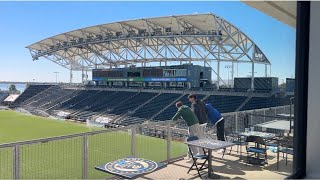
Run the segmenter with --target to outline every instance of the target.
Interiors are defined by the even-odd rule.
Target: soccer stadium
[[[287,78],[285,90],[279,88],[279,78],[271,74],[272,61],[252,39],[230,22],[223,18],[212,13],[177,15],[158,17],[149,17],[114,22],[76,29],[43,39],[26,46],[34,63],[48,60],[67,69],[70,73],[70,83],[28,83],[25,90],[19,95],[13,95],[5,91],[0,91],[0,179],[104,179],[109,178],[176,179],[212,178],[211,170],[221,178],[271,178],[282,179],[292,174],[292,146],[294,95],[294,78]],[[199,160],[205,160],[202,168],[198,169],[198,162],[187,164],[183,159],[188,152],[188,127],[182,119],[175,123],[170,120],[177,113],[176,102],[180,101],[191,108],[188,96],[194,93],[199,100],[209,102],[223,115],[226,141],[231,145],[221,146],[222,153],[209,148],[209,154]],[[251,133],[262,137],[265,142],[261,152],[253,151],[254,156],[249,156],[248,139],[245,133]],[[236,66],[245,64],[251,72],[249,77],[234,77]],[[208,123],[205,133],[206,139],[216,140],[216,127]],[[73,83],[73,72],[81,72],[83,83]],[[227,82],[222,75],[222,69],[226,69],[232,73]],[[123,161],[115,161],[124,158],[137,160],[125,165]],[[257,76],[254,74],[262,69],[264,76]],[[187,171],[193,165],[193,170]]]

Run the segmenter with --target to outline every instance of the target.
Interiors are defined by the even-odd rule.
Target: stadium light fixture
[[[225,67],[228,71],[228,87],[230,84],[229,77],[229,73],[230,73],[229,69],[232,68],[232,65],[225,65]]]

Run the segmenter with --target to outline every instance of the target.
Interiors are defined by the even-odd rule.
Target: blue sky
[[[0,49],[1,53],[0,60],[0,81],[30,81],[55,82],[55,71],[59,72],[58,81],[69,82],[69,71],[45,59],[41,59],[38,61],[32,61],[30,54],[26,46],[43,39],[65,32],[89,26],[123,20],[161,16],[211,12],[229,21],[250,37],[260,48],[266,55],[272,63],[272,76],[279,77],[279,82],[282,78],[294,76],[295,62],[295,29],[288,26],[240,2],[232,2],[228,1],[222,2],[189,2],[169,2],[167,1],[163,2],[0,2]],[[235,72],[235,76],[248,76],[252,66],[243,64],[238,66],[239,72]],[[257,66],[255,71],[257,76],[264,76],[264,66]],[[228,74],[227,69],[222,68],[222,78],[227,79]],[[74,77],[76,81],[80,81],[81,77],[81,73],[75,73]]]

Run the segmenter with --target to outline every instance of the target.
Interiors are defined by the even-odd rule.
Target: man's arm
[[[181,116],[181,114],[179,110],[178,110],[176,114],[173,116],[172,121],[177,121]]]
[[[206,115],[208,115],[208,111],[207,107],[205,103],[203,103],[205,109]]]
[[[195,112],[195,108],[194,103],[191,103],[191,109],[194,113]]]

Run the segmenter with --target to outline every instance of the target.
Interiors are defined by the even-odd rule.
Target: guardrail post
[[[168,122],[167,127],[167,163],[169,164],[171,157],[171,125],[170,127],[171,122]]]
[[[136,127],[133,127],[131,130],[131,155],[135,157],[136,155]]]
[[[82,159],[83,160],[82,165],[82,179],[88,179],[88,135],[84,135],[83,138],[83,152],[82,150],[83,154]]]
[[[235,131],[238,132],[238,111],[235,115],[235,129],[236,127]]]
[[[14,179],[18,180],[19,178],[20,180],[20,147],[19,145],[15,145],[14,147],[13,160],[14,160],[13,163],[13,173]]]

